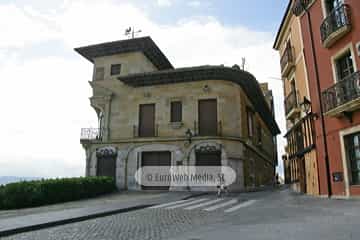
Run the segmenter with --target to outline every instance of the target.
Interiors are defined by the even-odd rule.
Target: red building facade
[[[344,197],[360,195],[360,62],[360,0],[296,0],[292,12],[300,19],[304,48],[304,53],[308,76],[308,81],[312,112],[316,114],[315,123],[315,138],[317,149],[317,153],[319,184],[319,195],[328,195]]]

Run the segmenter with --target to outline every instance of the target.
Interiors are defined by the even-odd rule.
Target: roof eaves
[[[275,39],[273,46],[273,48],[277,50],[278,49],[278,45],[283,28],[289,16],[290,16],[289,13],[291,13],[292,0],[289,0],[289,2],[287,6],[286,10],[283,17],[279,28],[276,36]]]
[[[254,76],[248,72],[220,66],[203,66],[199,67],[194,67],[169,70],[129,75],[120,77],[118,79],[126,84],[134,87],[138,87],[155,85],[176,83],[185,82],[207,80],[212,80],[221,79],[231,81],[241,86],[254,106],[268,126],[272,133],[276,135],[280,133],[280,131],[260,88],[259,84]],[[257,96],[262,96],[262,98],[256,97]]]

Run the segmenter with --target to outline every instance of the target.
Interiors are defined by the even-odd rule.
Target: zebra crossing
[[[186,200],[182,200],[166,203],[149,207],[149,209],[162,209],[171,210],[175,209],[192,210],[196,209],[199,210],[210,212],[217,210],[221,210],[225,213],[229,213],[234,212],[242,208],[248,207],[254,204],[258,200],[252,200],[240,201],[236,198],[219,198],[215,199],[203,198],[191,198]]]

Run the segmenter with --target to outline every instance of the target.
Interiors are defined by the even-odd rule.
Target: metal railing
[[[285,102],[285,111],[286,115],[290,113],[295,107],[298,107],[298,91],[292,91],[286,98],[284,104]]]
[[[220,121],[217,122],[217,126],[216,129],[204,129],[200,127],[198,122],[196,121],[194,121],[194,132],[196,136],[222,136],[222,122]]]
[[[290,64],[294,63],[294,59],[293,52],[294,52],[290,42],[288,42],[285,49],[280,61],[281,67],[281,71],[284,72],[284,69]]]
[[[286,151],[289,158],[297,157],[301,156],[310,151],[315,147],[315,133],[314,122],[315,114],[309,114],[300,120],[284,135],[287,140],[287,146]]]
[[[320,27],[321,36],[322,42],[326,41],[326,40],[331,34],[335,32],[339,29],[345,26],[349,26],[351,25],[350,16],[349,6],[345,4],[344,4],[339,7],[334,9],[324,20]]]
[[[295,14],[293,15],[300,16],[302,14],[305,9],[304,10],[304,5],[307,9],[308,7],[314,0],[296,0],[293,6],[292,11]]]
[[[103,140],[104,135],[106,130],[103,128],[82,128],[81,130],[81,134],[80,139],[83,140],[99,140],[99,141]]]
[[[335,108],[360,97],[360,71],[354,73],[348,77],[338,82],[329,88],[322,92],[322,97],[324,112],[327,112]]]
[[[138,125],[133,125],[133,136],[134,138],[139,137],[157,137],[159,136],[158,132],[159,134],[159,124],[155,124],[154,127],[153,131],[145,131],[147,132],[143,131],[143,132],[140,130]]]

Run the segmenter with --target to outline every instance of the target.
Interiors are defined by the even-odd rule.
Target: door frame
[[[197,131],[197,135],[200,135],[200,102],[202,101],[206,101],[215,100],[216,104],[216,135],[214,136],[217,136],[219,132],[219,125],[218,127],[219,121],[219,115],[220,117],[219,110],[219,99],[216,97],[208,97],[206,98],[201,98],[197,99],[197,124],[198,122]]]
[[[153,136],[145,136],[146,137],[155,137],[157,135],[156,132],[156,104],[154,103],[145,103],[143,104],[139,104],[138,111],[138,128],[137,133],[138,137],[145,137],[143,136],[141,136],[140,131],[141,133],[141,125],[142,121],[141,107],[144,106],[153,106],[154,110],[153,117],[153,129],[154,133]]]

